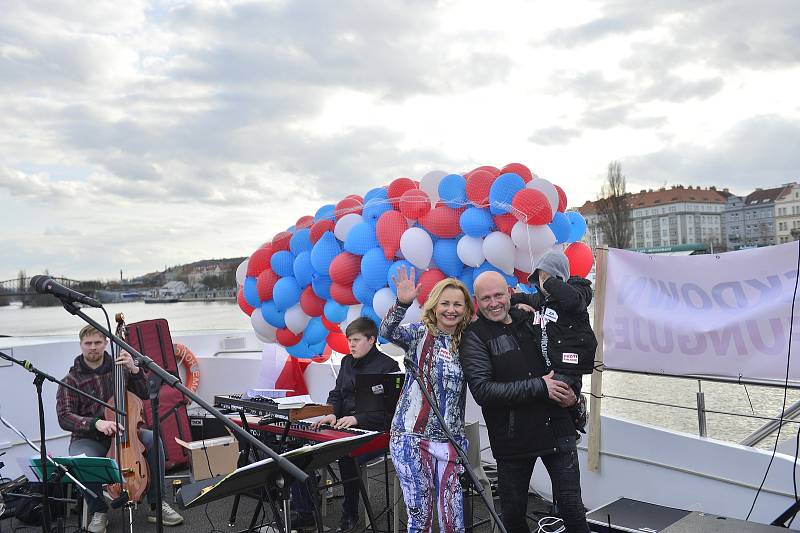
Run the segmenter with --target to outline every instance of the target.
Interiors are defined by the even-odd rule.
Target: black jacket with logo
[[[549,400],[547,388],[542,378],[547,373],[531,314],[512,308],[510,312],[511,324],[490,321],[481,315],[467,328],[461,345],[461,360],[471,393],[482,408],[493,454],[496,458],[526,457],[556,453],[556,437],[575,435],[575,428],[568,411]]]
[[[342,359],[339,373],[337,377],[334,389],[330,391],[327,402],[334,406],[334,415],[338,418],[346,416],[355,416],[358,428],[372,430],[386,430],[384,413],[376,412],[370,412],[356,413],[356,374],[383,374],[395,372],[399,372],[400,368],[396,361],[373,346],[371,350],[364,357],[357,359],[351,355],[347,355]]]

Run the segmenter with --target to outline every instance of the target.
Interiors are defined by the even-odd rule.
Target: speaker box
[[[189,421],[191,436],[191,440],[195,441],[200,440],[226,436],[230,435],[229,431],[222,422],[212,416],[196,415],[189,415]]]
[[[688,511],[661,506],[626,498],[621,498],[589,512],[586,517],[591,529],[595,533],[642,532],[656,532],[661,531],[690,514]]]

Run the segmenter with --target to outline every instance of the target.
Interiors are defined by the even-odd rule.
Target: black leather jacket
[[[575,435],[575,428],[568,411],[549,400],[547,388],[542,378],[546,371],[530,314],[512,307],[510,315],[512,319],[511,325],[490,321],[481,315],[468,327],[462,340],[461,355],[462,365],[473,397],[482,408],[493,454],[497,458],[511,458],[556,453],[556,437]]]

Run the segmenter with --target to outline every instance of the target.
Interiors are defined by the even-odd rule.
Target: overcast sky
[[[478,166],[520,162],[565,189],[572,207],[596,198],[610,160],[621,159],[629,190],[676,184],[727,187],[739,194],[800,179],[800,11],[796,0],[578,2],[334,1],[186,2],[4,0],[0,28],[0,280],[44,272],[79,279],[132,276],[199,259],[243,256],[317,207],[406,176],[418,179],[432,169],[459,173]]]

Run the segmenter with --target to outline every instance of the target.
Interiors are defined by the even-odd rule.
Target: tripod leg
[[[264,495],[262,490],[261,498],[259,499],[256,507],[247,530],[248,532],[255,531],[255,527],[258,517],[262,510],[263,506],[263,499]],[[238,506],[238,501],[234,504]]]
[[[363,473],[364,469],[356,460],[356,465],[358,473],[359,490],[361,494],[369,524],[368,525],[373,532],[377,531],[377,526],[375,520],[373,511],[363,479]]]
[[[233,527],[235,523],[239,504],[241,495],[237,494],[234,499],[233,505],[231,511],[228,524],[231,527]]]

